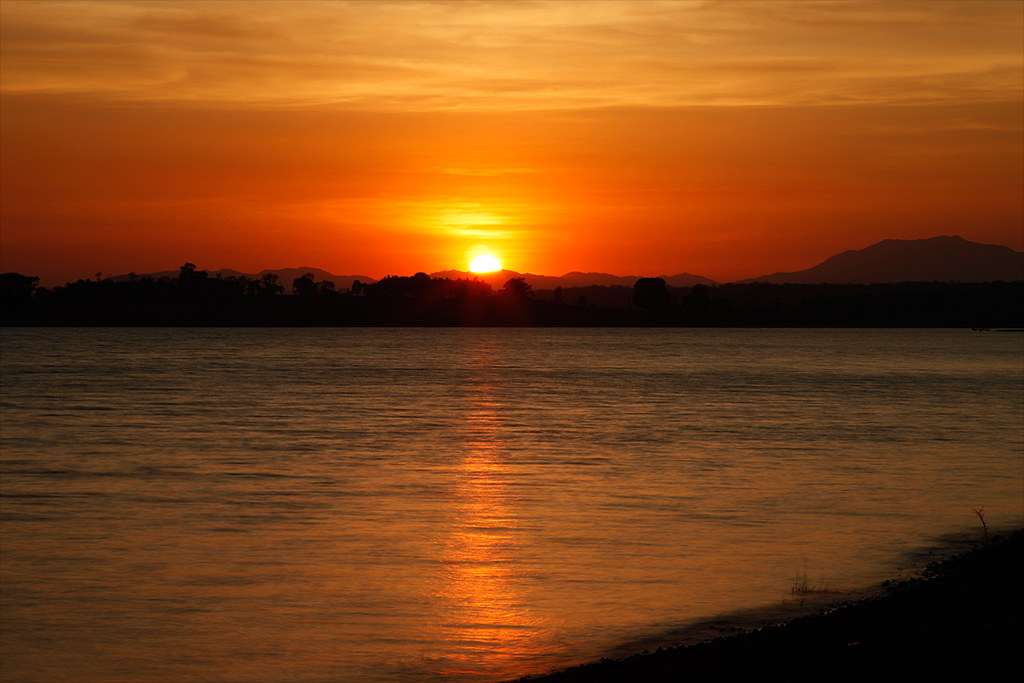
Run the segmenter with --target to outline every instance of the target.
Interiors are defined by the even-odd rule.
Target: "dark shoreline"
[[[1024,669],[1024,528],[979,545],[975,549],[929,564],[920,578],[886,581],[880,594],[836,604],[836,596],[824,600],[814,615],[796,617],[786,623],[722,636],[735,630],[736,617],[758,618],[756,610],[704,622],[686,631],[692,640],[703,632],[710,640],[573,667],[562,672],[519,679],[523,681],[553,683],[623,681],[873,681],[1019,680]]]
[[[1024,282],[897,282],[881,284],[727,284],[713,286],[667,287],[662,280],[654,292],[642,285],[652,279],[640,278],[635,285],[573,287],[537,291],[513,278],[498,292],[482,281],[433,279],[422,273],[412,277],[394,277],[341,292],[296,278],[290,295],[275,279],[215,278],[186,264],[178,277],[83,280],[50,289],[36,287],[38,278],[8,272],[0,277],[0,325],[14,327],[68,326],[193,327],[759,327],[954,328],[999,329],[1024,327],[1020,303],[1024,298]]]

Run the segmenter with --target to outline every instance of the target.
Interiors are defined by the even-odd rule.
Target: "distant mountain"
[[[343,292],[350,289],[354,281],[358,280],[365,285],[375,283],[377,279],[362,275],[335,275],[321,269],[308,267],[288,268],[261,271],[258,275],[249,277],[261,277],[269,272],[278,275],[280,284],[284,286],[286,293],[291,293],[291,285],[294,280],[308,273],[312,273],[315,281],[332,281],[335,285],[336,291]],[[215,272],[210,274],[215,276]]]
[[[495,290],[500,289],[509,279],[521,277],[536,290],[552,290],[558,287],[619,286],[632,287],[641,276],[617,276],[605,273],[585,272],[574,271],[561,276],[549,276],[505,270],[488,273],[475,273],[457,270],[446,270],[429,274],[431,278],[464,279],[477,279],[489,283]],[[312,273],[316,281],[328,280],[335,283],[336,290],[342,292],[351,289],[353,281],[358,280],[365,284],[376,283],[377,279],[363,275],[335,275],[319,268],[300,267],[263,270],[256,274],[245,273],[231,269],[208,271],[210,277],[243,277],[256,280],[269,273],[276,274],[286,293],[291,293],[292,281],[308,273]],[[687,273],[661,276],[670,287],[688,287],[698,284],[712,286],[719,283],[708,278]],[[145,276],[157,279],[164,277],[177,278],[180,270],[169,270],[145,274]],[[130,275],[120,275],[111,279],[118,280],[128,280]]]
[[[1004,246],[984,244],[968,241],[958,236],[942,236],[932,238],[913,240],[887,239],[863,249],[842,252],[809,269],[793,272],[780,272],[740,281],[739,283],[772,283],[815,284],[819,283],[864,284],[918,281],[980,282],[1024,280],[1024,253]]]
[[[259,279],[266,274],[276,274],[279,279],[278,284],[284,286],[286,293],[291,293],[292,281],[308,273],[312,273],[316,281],[330,281],[334,283],[337,291],[343,292],[351,288],[353,282],[357,280],[371,284],[376,282],[377,280],[368,276],[360,275],[335,275],[321,269],[309,267],[302,267],[298,268],[266,269],[256,274],[245,273],[231,269],[222,269],[208,272],[209,276],[216,278],[243,277],[251,279]],[[178,278],[180,270],[153,272],[144,276],[159,279],[163,277]],[[115,280],[127,280],[132,276],[122,275],[111,278]]]
[[[632,287],[639,278],[651,276],[630,275],[626,276],[616,276],[603,273],[583,272],[573,271],[557,278],[557,286],[570,287],[595,286],[623,286]],[[699,284],[711,286],[718,284],[717,282],[705,277],[688,273],[679,273],[674,275],[658,275],[657,277],[664,279],[669,286],[678,287],[689,287]]]
[[[691,287],[700,284],[708,286],[713,286],[721,284],[714,280],[701,276],[688,273],[681,273],[673,275],[666,275],[658,276],[667,281],[667,285],[674,287]]]
[[[430,274],[432,278],[465,279],[476,278],[489,283],[493,288],[499,288],[511,278],[521,277],[536,290],[552,290],[558,287],[617,286],[632,287],[641,276],[617,276],[605,273],[585,272],[574,271],[561,276],[550,276],[506,270],[481,274],[456,270],[449,270]],[[673,275],[661,275],[668,285],[676,287],[689,287],[697,284],[714,285],[719,283],[701,276],[684,273]]]

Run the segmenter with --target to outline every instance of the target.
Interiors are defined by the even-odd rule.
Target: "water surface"
[[[984,505],[990,524],[1022,524],[1024,425],[1024,340],[1019,335],[952,330],[450,329],[12,329],[3,331],[2,521],[0,650],[5,681],[317,681],[500,680],[597,657],[623,641],[666,631],[699,618],[785,599],[797,574],[839,589],[884,579],[901,552],[978,523],[970,508]]]

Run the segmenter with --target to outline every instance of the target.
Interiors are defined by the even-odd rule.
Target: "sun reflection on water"
[[[501,404],[495,397],[494,377],[484,370],[470,387],[471,405],[467,408],[462,458],[456,473],[455,493],[452,505],[453,519],[445,544],[443,559],[445,574],[441,597],[445,605],[442,629],[449,653],[438,672],[449,676],[496,675],[516,676],[528,672],[522,669],[543,647],[546,629],[541,619],[532,614],[520,592],[528,570],[516,556],[525,532],[516,515],[515,497],[510,487],[510,475],[502,442]],[[486,348],[479,360],[486,367]]]

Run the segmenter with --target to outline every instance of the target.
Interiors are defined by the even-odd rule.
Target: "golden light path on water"
[[[444,577],[439,601],[444,605],[441,627],[443,641],[448,643],[449,656],[437,672],[444,676],[462,676],[484,675],[491,680],[497,673],[510,677],[521,675],[523,666],[543,651],[551,636],[540,617],[532,612],[520,593],[525,568],[514,555],[522,535],[502,446],[501,403],[496,396],[494,379],[486,368],[494,361],[494,350],[485,344],[475,348],[473,363],[478,370],[470,386],[466,416],[464,449],[456,477],[453,520],[443,553]]]

